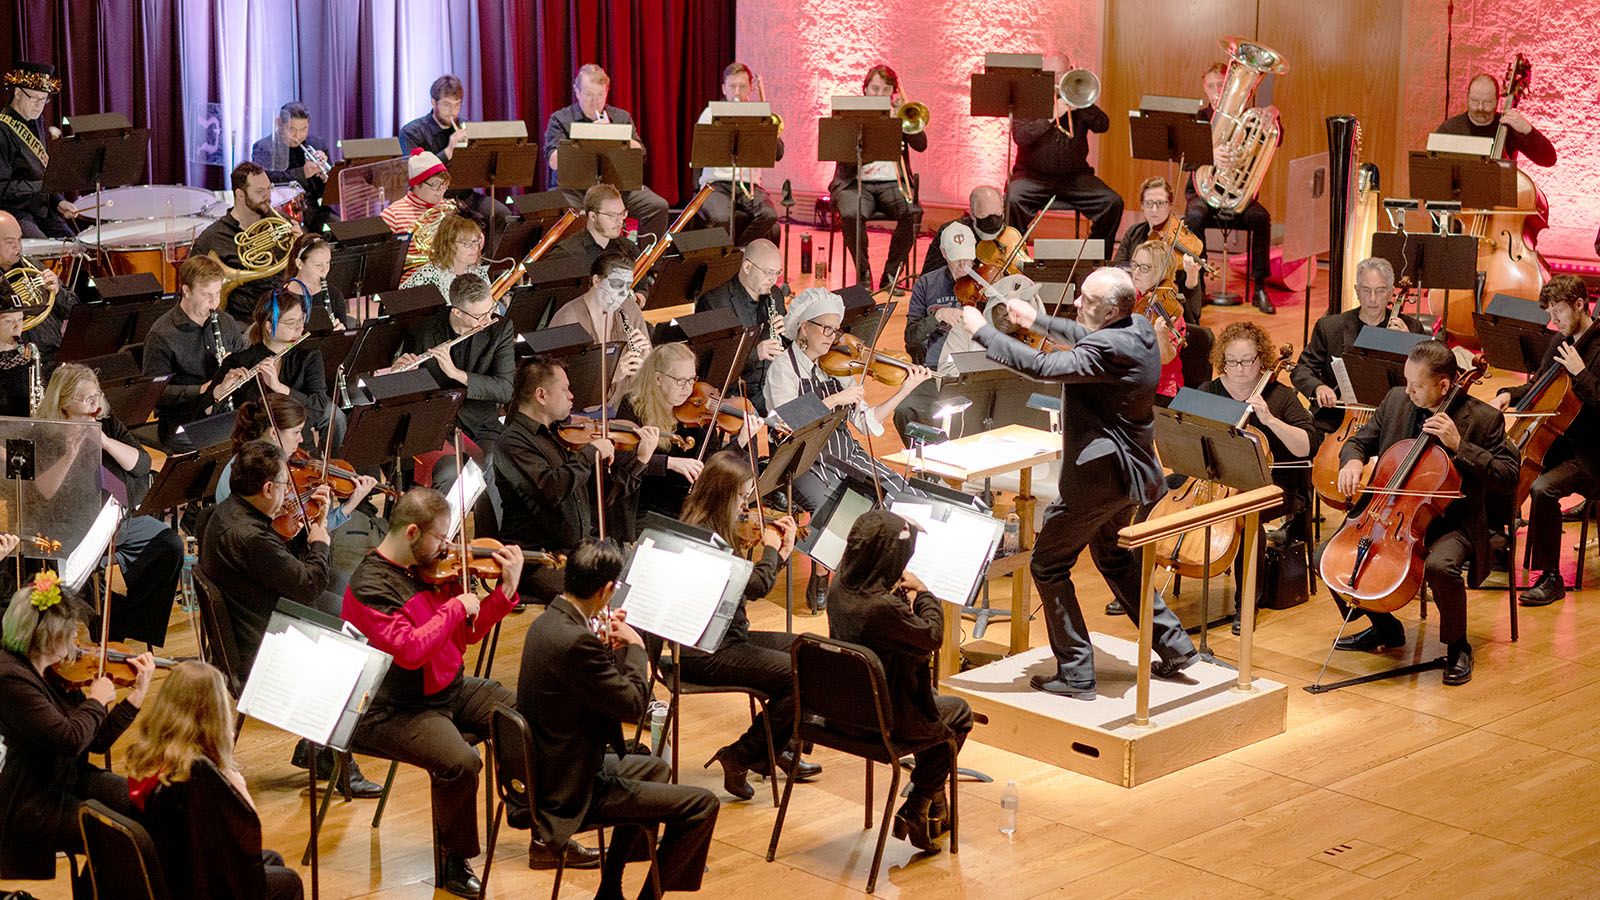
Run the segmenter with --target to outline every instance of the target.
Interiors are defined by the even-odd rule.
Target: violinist
[[[587,537],[597,533],[595,469],[603,465],[607,520],[638,491],[643,472],[657,451],[659,432],[649,425],[639,425],[637,452],[618,453],[612,440],[602,437],[573,450],[561,441],[555,428],[572,414],[573,397],[564,365],[558,360],[535,358],[519,368],[505,430],[492,456],[494,480],[502,499],[500,536],[529,549],[568,553]],[[547,567],[532,570],[520,591],[539,603],[547,603],[561,591],[560,571]]]
[[[1545,606],[1565,596],[1565,586],[1559,570],[1562,521],[1561,500],[1572,493],[1592,497],[1600,480],[1600,353],[1600,329],[1596,329],[1590,311],[1586,285],[1578,275],[1558,275],[1541,288],[1539,303],[1546,311],[1560,336],[1548,346],[1535,374],[1559,365],[1570,377],[1571,390],[1582,403],[1570,425],[1544,455],[1543,470],[1531,484],[1527,539],[1531,569],[1541,573],[1533,586],[1519,594],[1519,603],[1528,606]],[[1498,391],[1491,404],[1502,411],[1524,397],[1532,386],[1532,381]]]
[[[745,217],[745,224],[737,230],[736,246],[745,246],[759,237],[775,241],[779,238],[777,213],[769,195],[761,186],[763,170],[754,168],[708,167],[703,169],[698,180],[699,186],[714,185],[715,189],[701,207],[700,214],[708,227],[728,228],[729,217],[739,213]],[[748,66],[739,62],[732,62],[722,71],[721,92],[723,100],[729,102],[744,102],[765,99],[752,93],[752,81],[756,78]],[[697,124],[709,124],[713,121],[709,104],[698,117]],[[776,160],[782,160],[785,148],[780,136],[776,145]]]
[[[236,370],[251,372],[260,380],[260,388],[245,385],[231,395],[235,404],[248,395],[259,396],[262,390],[291,397],[301,405],[312,428],[324,434],[333,426],[335,447],[342,443],[343,417],[331,401],[321,351],[315,346],[295,346],[305,337],[310,308],[310,297],[280,288],[264,298],[254,311],[246,334],[249,345],[225,357],[218,374],[224,378]]]
[[[463,659],[467,647],[482,640],[513,607],[523,565],[521,549],[503,545],[492,554],[501,569],[495,590],[481,598],[456,578],[437,585],[423,580],[417,567],[443,557],[450,549],[450,508],[445,496],[428,487],[411,488],[395,505],[386,537],[357,565],[343,599],[342,616],[369,638],[370,645],[393,656],[393,661],[352,738],[354,743],[391,759],[424,768],[430,775],[435,832],[444,861],[441,889],[460,897],[476,897],[481,886],[468,861],[480,852],[476,801],[482,758],[462,736],[463,731],[487,735],[492,711],[497,705],[513,706],[513,694],[495,681],[464,675]]]
[[[593,63],[581,65],[573,81],[574,103],[551,113],[542,141],[548,167],[548,186],[554,189],[557,185],[559,144],[569,138],[572,124],[581,123],[632,125],[630,145],[644,151],[637,127],[628,112],[608,104],[611,79],[604,69]],[[642,186],[621,196],[627,211],[638,219],[640,233],[660,237],[668,230],[669,208],[667,201],[648,187]],[[570,205],[579,202],[578,194],[568,191],[567,198]]]
[[[184,542],[177,532],[156,517],[128,515],[115,534],[115,556],[128,591],[125,597],[113,593],[109,638],[115,640],[133,639],[155,647],[164,646],[184,556]],[[94,371],[79,363],[64,363],[53,372],[36,415],[40,419],[96,423],[100,430],[100,484],[104,492],[116,497],[126,510],[136,509],[150,487],[152,459],[136,437],[110,412]]]
[[[1271,214],[1258,200],[1254,200],[1235,216],[1225,217],[1199,197],[1192,176],[1185,182],[1186,202],[1184,221],[1190,231],[1203,239],[1207,228],[1229,227],[1234,230],[1245,230],[1250,234],[1252,267],[1251,278],[1254,282],[1253,304],[1263,313],[1275,314],[1276,309],[1265,288],[1270,272]],[[1198,114],[1199,119],[1209,122],[1222,98],[1222,92],[1226,81],[1228,65],[1216,62],[1203,73],[1202,82],[1207,104]],[[1232,149],[1224,145],[1218,145],[1213,148],[1216,166],[1228,168],[1238,164]]]
[[[1460,685],[1472,680],[1473,652],[1466,631],[1467,586],[1477,587],[1489,573],[1489,561],[1485,501],[1489,492],[1511,492],[1519,475],[1519,453],[1505,439],[1504,421],[1495,407],[1463,393],[1453,410],[1438,409],[1460,371],[1453,352],[1439,340],[1424,340],[1412,348],[1405,364],[1405,386],[1392,388],[1364,426],[1347,441],[1341,453],[1338,490],[1352,496],[1361,488],[1363,462],[1388,450],[1396,441],[1432,434],[1453,460],[1463,497],[1452,501],[1428,528],[1425,583],[1439,611],[1439,640],[1449,648],[1443,684]],[[1405,626],[1392,613],[1366,612],[1372,623],[1364,631],[1338,639],[1336,649],[1377,653],[1406,646]],[[1334,595],[1342,615],[1361,613]],[[1324,546],[1318,550],[1312,569],[1319,570]]]
[[[1520,155],[1541,168],[1555,165],[1558,155],[1554,144],[1529,121],[1522,111],[1513,107],[1500,112],[1501,86],[1496,77],[1482,71],[1473,76],[1468,86],[1466,111],[1445,120],[1433,131],[1437,133],[1495,138],[1501,123],[1508,127],[1503,159],[1514,160]]]
[[[899,160],[867,162],[858,173],[855,163],[838,162],[828,189],[843,228],[841,237],[847,257],[855,259],[856,283],[871,284],[870,262],[867,258],[868,237],[863,229],[867,221],[876,217],[890,217],[896,222],[879,284],[880,289],[890,287],[889,280],[904,269],[914,244],[923,213],[914,193],[908,194],[902,184],[902,175],[909,172],[910,152],[925,152],[929,143],[925,131],[916,130],[903,134]],[[898,76],[890,66],[878,64],[870,68],[863,80],[863,95],[889,97],[896,111],[904,101]]]
[[[758,237],[745,247],[742,263],[736,276],[719,286],[701,294],[695,301],[695,312],[702,312],[723,308],[733,309],[743,327],[761,326],[748,355],[741,379],[745,395],[762,415],[766,415],[764,384],[771,361],[783,352],[784,346],[781,338],[786,310],[784,295],[788,290],[779,291],[776,286],[782,263],[780,252],[773,242]]]
[[[152,325],[143,344],[142,369],[144,376],[170,376],[155,409],[160,443],[175,452],[191,449],[176,428],[203,417],[221,397],[245,379],[242,370],[223,378],[219,372],[222,359],[245,346],[240,328],[234,317],[218,315],[223,277],[221,265],[210,257],[191,255],[179,269],[180,290],[178,302]]]
[[[1246,426],[1254,425],[1265,436],[1273,466],[1271,473],[1273,483],[1285,490],[1284,529],[1262,536],[1280,545],[1308,539],[1311,482],[1309,464],[1323,437],[1292,388],[1272,378],[1258,395],[1255,391],[1263,373],[1278,357],[1278,349],[1264,329],[1250,320],[1228,324],[1212,352],[1212,362],[1219,376],[1201,385],[1200,390],[1244,402],[1251,410]],[[1258,603],[1268,589],[1265,579],[1257,579]],[[1242,583],[1243,565],[1234,564],[1236,587]],[[1264,541],[1257,541],[1257,566],[1265,554]]]
[[[942,239],[946,230],[956,224],[964,225],[972,231],[979,241],[995,241],[1007,226],[1004,197],[1001,190],[991,185],[978,185],[969,194],[968,210],[959,218],[946,223],[936,232],[923,260],[921,275],[926,275],[946,265],[947,260],[942,251]]]
[[[562,239],[557,245],[556,252],[581,259],[585,265],[592,265],[599,256],[609,251],[622,252],[630,265],[640,256],[640,249],[635,241],[622,234],[628,212],[620,192],[612,185],[598,181],[583,194],[582,207],[585,214],[583,229]]]
[[[1130,225],[1119,242],[1113,265],[1131,268],[1133,252],[1147,241],[1157,238],[1166,239],[1170,232],[1181,224],[1181,220],[1173,215],[1174,191],[1169,182],[1162,176],[1153,176],[1142,183],[1140,191],[1140,208],[1142,219]],[[1172,279],[1183,304],[1183,318],[1191,324],[1199,324],[1204,299],[1198,274],[1200,270],[1199,262],[1205,258],[1203,244],[1196,238],[1191,242],[1202,248],[1199,261],[1175,247],[1172,252],[1180,254],[1179,264],[1173,267]]]
[[[452,283],[461,275],[472,274],[488,281],[488,266],[481,261],[485,235],[476,222],[462,215],[446,215],[439,224],[429,249],[428,262],[406,276],[400,285],[402,289],[431,284],[437,286],[442,296],[449,296]]]
[[[952,376],[957,374],[952,357],[954,353],[981,349],[963,329],[954,329],[936,313],[940,310],[958,310],[962,303],[956,293],[956,284],[971,274],[975,264],[976,234],[965,224],[957,220],[941,229],[938,242],[945,265],[919,277],[913,285],[904,334],[904,342],[913,360],[943,375]],[[939,386],[929,379],[918,385],[894,411],[894,423],[903,436],[910,423],[931,423],[938,403]]]
[[[495,304],[485,279],[471,273],[454,279],[448,294],[448,306],[416,326],[406,335],[402,352],[395,365],[406,365],[422,359],[422,367],[432,373],[440,389],[463,388],[466,396],[457,414],[457,423],[469,438],[479,447],[489,447],[501,432],[500,408],[511,400],[511,385],[515,370],[515,330],[507,318],[494,321]],[[445,482],[437,470],[433,476],[436,487]]]
[[[624,346],[611,375],[611,390],[618,393],[627,391],[650,349],[649,327],[644,319],[640,303],[631,286],[633,275],[632,262],[619,252],[607,251],[595,259],[590,267],[590,287],[585,293],[563,305],[552,317],[548,327],[577,323],[581,324],[595,342],[622,342]]]
[[[1164,287],[1174,264],[1172,252],[1159,242],[1151,240],[1132,251],[1130,269],[1131,279],[1136,292],[1135,311],[1149,319],[1156,334],[1161,364],[1161,374],[1157,390],[1158,396],[1168,402],[1186,382],[1184,360],[1181,354],[1191,339],[1209,353],[1212,341],[1210,331],[1202,326],[1191,326],[1183,315],[1183,305],[1171,288]],[[1185,264],[1198,270],[1197,263],[1185,256]]]
[[[1077,301],[1077,318],[1042,316],[1025,303],[1006,301],[1012,320],[1072,349],[1046,353],[996,330],[977,309],[963,308],[961,325],[988,349],[988,357],[1032,378],[1061,383],[1064,451],[1059,496],[1048,508],[1032,555],[1031,570],[1041,594],[1057,671],[1031,679],[1034,689],[1087,701],[1097,697],[1093,650],[1070,572],[1086,547],[1116,599],[1131,618],[1139,614],[1140,568],[1133,552],[1118,546],[1117,535],[1139,509],[1158,500],[1166,488],[1154,445],[1154,407],[1161,362],[1156,336],[1149,320],[1132,312],[1136,293],[1127,272],[1103,267],[1088,275]],[[1171,679],[1194,662],[1198,654],[1180,622],[1157,593],[1153,598],[1154,651],[1161,657],[1150,664],[1156,677]]]
[[[1018,150],[1007,194],[1011,224],[1021,229],[1052,195],[1061,204],[1091,219],[1090,240],[1102,240],[1108,252],[1114,241],[1124,207],[1122,198],[1096,175],[1088,160],[1088,142],[1090,133],[1107,133],[1111,118],[1094,102],[1078,108],[1069,108],[1057,92],[1052,119],[1014,119],[1010,132]],[[1058,57],[1046,59],[1046,68],[1055,69],[1065,62]]]
[[[1424,328],[1416,317],[1393,310],[1395,274],[1392,265],[1382,257],[1369,257],[1358,264],[1356,274],[1357,308],[1328,314],[1319,319],[1292,372],[1291,379],[1294,386],[1310,403],[1314,420],[1324,433],[1337,430],[1344,419],[1332,362],[1345,354],[1365,327],[1380,327],[1421,334]]]
[[[56,853],[83,853],[77,810],[84,801],[95,799],[126,816],[133,813],[126,778],[89,764],[88,753],[105,754],[132,723],[146,697],[155,664],[148,653],[130,660],[136,675],[130,691],[120,703],[113,704],[117,690],[109,677],[97,676],[83,690],[64,690],[52,681],[51,667],[77,657],[76,635],[89,610],[60,583],[54,572],[44,571],[13,594],[0,624],[0,737],[6,750],[0,774],[0,879],[50,880],[56,876]],[[18,542],[14,535],[0,536],[0,551],[13,552]],[[88,896],[87,882],[74,885],[74,896]],[[76,883],[76,866],[68,861]]]
[[[347,302],[341,290],[327,279],[331,266],[332,247],[327,239],[318,234],[308,233],[300,236],[292,246],[285,274],[285,290],[294,295],[310,298],[310,316],[306,328],[311,334],[357,327],[356,319],[348,311]]]
[[[738,549],[760,551],[744,589],[743,598],[719,647],[711,653],[684,646],[681,657],[683,680],[698,685],[752,688],[766,694],[769,699],[761,715],[772,724],[774,737],[787,733],[784,723],[793,721],[793,705],[789,650],[795,635],[786,632],[751,631],[744,604],[765,597],[775,583],[779,569],[792,553],[798,529],[792,517],[783,516],[768,524],[760,523],[752,506],[757,481],[746,459],[735,451],[712,453],[684,504],[680,522],[712,531],[737,546],[749,537],[741,533],[749,522],[756,537],[755,546]],[[724,790],[738,799],[749,800],[755,794],[746,777],[750,771],[770,779],[764,721],[759,715],[736,741],[719,749],[710,762],[722,765]],[[822,766],[801,760],[795,774],[802,779],[817,776]],[[795,747],[784,750],[779,765],[786,770],[792,767]]]

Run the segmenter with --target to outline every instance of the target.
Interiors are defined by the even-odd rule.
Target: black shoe
[[[1573,506],[1562,510],[1562,518],[1563,522],[1574,522],[1581,521],[1584,517],[1585,512],[1588,508],[1588,501],[1584,500]]]
[[[930,800],[928,815],[930,826],[931,837],[938,838],[950,831],[950,818],[945,794],[942,790]]]
[[[1165,680],[1172,680],[1177,679],[1181,672],[1194,664],[1198,659],[1198,653],[1193,653],[1179,660],[1165,660],[1157,659],[1151,661],[1151,671],[1153,676]]]
[[[936,853],[942,851],[942,845],[934,838],[929,813],[931,802],[928,798],[920,798],[913,795],[904,802],[894,816],[893,833],[896,838],[908,840],[918,851]]]
[[[1443,677],[1443,683],[1448,686],[1459,686],[1467,683],[1472,679],[1473,669],[1473,651],[1470,645],[1465,640],[1451,644],[1447,665]]]
[[[442,883],[437,887],[451,894],[466,898],[477,898],[481,891],[481,883],[467,860],[447,855],[445,859]]]
[[[1357,651],[1373,653],[1381,653],[1389,650],[1402,648],[1407,644],[1403,627],[1384,628],[1374,625],[1356,634],[1339,638],[1335,645],[1335,649],[1343,651]]]
[[[1265,289],[1258,287],[1255,292],[1254,304],[1259,311],[1269,315],[1275,315],[1277,310]]]
[[[769,510],[781,515],[790,511],[788,499],[786,495],[783,491],[773,491],[763,498],[762,502]]]
[[[349,761],[348,779],[351,796],[358,799],[375,799],[381,797],[383,793],[383,785],[365,778],[355,759],[351,757]]]
[[[1558,570],[1549,570],[1544,572],[1532,586],[1519,594],[1518,600],[1521,605],[1529,607],[1542,607],[1563,599],[1566,593],[1565,585]]]
[[[705,768],[709,768],[712,763],[720,763],[722,767],[724,789],[738,800],[751,800],[755,793],[754,789],[749,783],[747,777],[750,767],[743,762],[735,744],[720,748],[713,757],[705,763]]]
[[[780,768],[786,772],[792,770],[796,780],[803,781],[816,777],[822,773],[822,765],[800,759],[797,764],[792,751],[786,750],[779,755],[777,762]],[[764,757],[748,764],[748,771],[767,778],[773,777],[767,761]]]
[[[1119,600],[1114,599],[1107,603],[1104,609],[1105,614],[1109,616],[1115,616],[1126,615],[1125,609]]]
[[[821,615],[826,609],[826,594],[830,579],[828,575],[813,570],[808,580],[805,594],[806,608],[810,615]]]
[[[565,864],[566,869],[597,869],[601,863],[601,855],[598,849],[584,846],[569,838],[565,844],[564,851],[566,859]],[[554,870],[559,862],[557,852],[547,843],[535,837],[530,843],[528,865],[530,869],[541,870]]]
[[[1077,685],[1072,685],[1054,676],[1039,675],[1030,678],[1030,686],[1039,691],[1080,700],[1094,700],[1097,696],[1097,691],[1094,685],[1085,686]]]

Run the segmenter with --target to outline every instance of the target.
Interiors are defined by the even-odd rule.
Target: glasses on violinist
[[[657,374],[666,381],[680,388],[684,388],[692,386],[697,379],[694,374],[684,377],[675,377],[663,372]]]
[[[1258,355],[1253,355],[1246,358],[1224,358],[1223,363],[1223,369],[1238,369],[1243,370],[1256,363],[1258,359]]]
[[[820,331],[823,336],[829,338],[834,337],[843,331],[841,327],[832,326],[818,323],[816,320],[810,320],[807,324]]]

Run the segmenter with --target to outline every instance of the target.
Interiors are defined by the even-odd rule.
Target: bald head
[[[1080,323],[1091,330],[1097,330],[1130,314],[1132,310],[1136,292],[1130,276],[1126,271],[1112,267],[1102,267],[1094,271],[1085,279],[1078,303]]]
[[[7,270],[16,265],[21,256],[21,245],[22,231],[20,225],[13,215],[8,212],[0,211],[0,270]]]
[[[995,187],[987,185],[980,185],[972,190],[969,196],[969,209],[975,218],[979,218],[1003,212],[1003,198],[1001,192]]]
[[[758,298],[769,292],[774,286],[781,271],[781,255],[778,249],[770,240],[758,239],[751,242],[745,247],[739,275],[740,282],[751,297]]]

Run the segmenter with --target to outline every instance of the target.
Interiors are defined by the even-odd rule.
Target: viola
[[[323,462],[315,459],[304,448],[294,450],[287,462],[291,470],[302,469],[310,469],[317,477],[317,482],[327,484],[335,497],[346,500],[353,495],[356,487],[355,480],[359,475],[348,461],[336,458],[328,460],[325,469]],[[379,483],[373,489],[381,492],[393,500],[399,500],[400,492],[396,489]]]
[[[53,679],[64,691],[84,690],[101,675],[99,645],[88,641],[86,635],[80,633],[75,642],[73,656],[54,665],[49,670]],[[127,688],[136,685],[138,672],[130,660],[140,655],[121,642],[108,642],[105,646],[105,661],[104,674],[117,688]],[[158,657],[152,657],[157,668],[170,668],[176,665],[176,661]]]
[[[273,529],[283,539],[290,540],[300,533],[308,521],[315,521],[323,518],[327,510],[327,505],[317,490],[325,485],[314,468],[309,467],[289,468],[291,496],[286,498],[282,508],[273,518]]]
[[[1418,593],[1424,577],[1426,548],[1424,538],[1429,526],[1455,496],[1459,496],[1461,477],[1448,451],[1426,431],[1418,437],[1397,441],[1379,457],[1371,483],[1382,487],[1365,489],[1370,494],[1359,514],[1349,516],[1325,548],[1319,567],[1320,578],[1352,605],[1367,611],[1392,612],[1406,605]],[[1456,379],[1438,409],[1448,411],[1487,370],[1487,361],[1478,355],[1471,368]]]
[[[624,452],[636,450],[640,442],[637,424],[622,419],[607,419],[603,428],[600,419],[574,415],[556,427],[556,437],[570,450],[576,450],[602,439],[610,440],[617,450]],[[659,437],[663,443],[680,450],[690,450],[694,445],[693,438],[663,431]]]
[[[1186,337],[1178,331],[1177,321],[1183,318],[1185,310],[1176,288],[1157,286],[1136,298],[1133,312],[1146,316],[1154,321],[1158,318],[1164,321],[1180,348],[1186,345]]]
[[[754,405],[744,397],[724,398],[718,390],[707,382],[697,382],[689,397],[673,410],[676,420],[685,426],[702,427],[713,425],[719,430],[731,435],[737,434],[745,425],[748,417],[758,415]]]
[[[1024,244],[1023,234],[1013,226],[1006,225],[994,239],[979,239],[975,249],[976,261],[985,265],[999,267],[1001,275],[1020,274],[1020,262],[1027,261],[1022,256],[1020,251]]]
[[[913,365],[909,357],[903,354],[875,350],[855,336],[847,332],[840,332],[830,350],[816,361],[825,374],[835,377],[852,377],[865,375],[882,384],[896,386],[902,385],[910,373]]]
[[[502,564],[493,555],[506,544],[492,538],[478,538],[466,543],[465,555],[467,572],[483,580],[499,581],[503,575]],[[463,554],[461,545],[451,545],[438,559],[417,565],[418,576],[425,582],[434,585],[458,583],[463,579]],[[525,564],[561,568],[565,563],[565,556],[542,551],[520,551]]]

